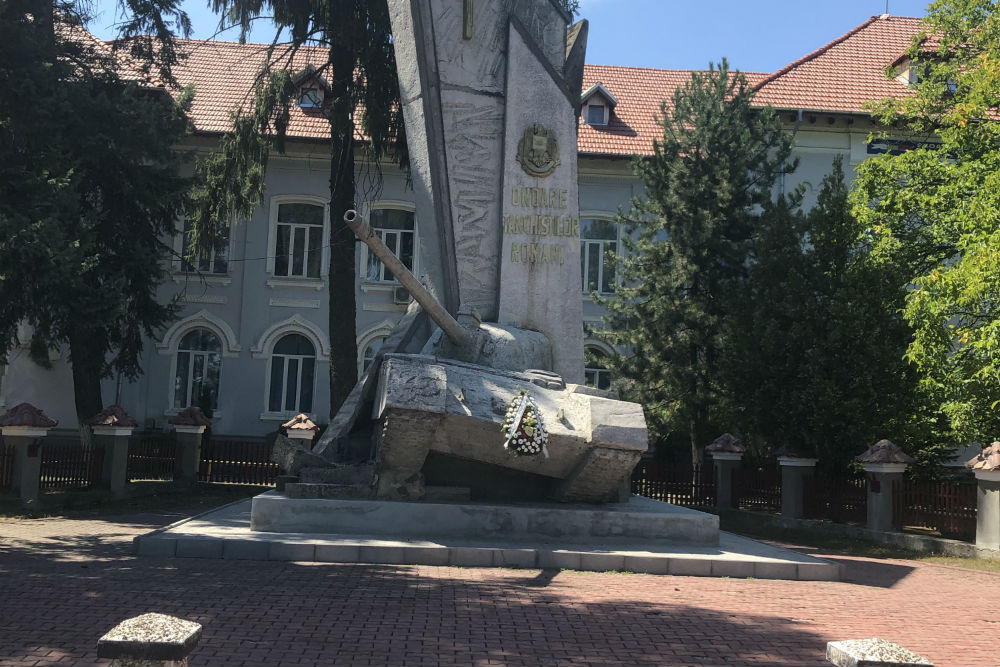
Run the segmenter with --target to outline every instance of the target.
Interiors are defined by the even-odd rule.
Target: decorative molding
[[[262,421],[276,421],[285,422],[301,413],[294,411],[280,411],[274,412],[270,411],[267,411],[260,413],[259,418]],[[306,413],[309,418],[315,421],[316,417],[314,413]],[[312,437],[312,433],[310,430],[310,440]],[[291,430],[289,433],[289,437],[291,437]]]
[[[295,333],[303,335],[313,344],[316,351],[316,361],[321,362],[328,362],[330,358],[330,347],[328,337],[322,328],[297,314],[290,317],[267,328],[261,336],[257,344],[251,348],[251,356],[255,359],[269,359],[274,345],[281,336],[290,333]]]
[[[223,357],[238,357],[241,350],[236,334],[230,326],[222,319],[206,310],[202,310],[197,313],[180,320],[170,327],[164,335],[162,341],[155,345],[160,354],[174,354],[183,335],[194,328],[205,328],[211,331],[221,340]]]
[[[185,294],[181,294],[180,301],[187,303],[193,303],[214,304],[223,305],[228,303],[228,299],[226,296],[214,295],[208,295],[204,294],[200,295]]]
[[[213,287],[226,287],[230,286],[232,282],[232,278],[227,275],[214,274],[176,272],[172,274],[171,278],[174,283],[183,284],[195,283],[202,285]]]
[[[391,312],[402,313],[406,311],[408,306],[401,304],[367,304],[367,303],[362,306],[362,311],[375,312]]]
[[[584,350],[588,347],[594,348],[607,355],[614,355],[615,353],[612,347],[604,342],[588,338],[584,340]]]
[[[382,335],[387,336],[395,328],[396,324],[393,320],[386,319],[381,322],[371,327],[357,337],[356,342],[359,350],[363,350],[363,344],[366,345],[374,338]]]
[[[271,278],[266,280],[266,286],[273,289],[299,289],[306,290],[311,289],[317,291],[324,290],[325,284],[324,280],[308,279],[280,278]]]
[[[320,308],[322,302],[318,299],[303,299],[285,298],[273,297],[269,299],[269,306],[282,307],[307,308],[316,309]]]
[[[360,288],[362,293],[390,293],[397,287],[401,284],[395,281],[373,282],[366,281],[361,283]]]

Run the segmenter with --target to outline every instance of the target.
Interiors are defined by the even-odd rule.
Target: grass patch
[[[86,517],[107,516],[145,512],[178,511],[196,513],[239,500],[252,497],[266,491],[269,487],[213,483],[199,483],[193,486],[180,485],[169,482],[138,482],[128,485],[128,496],[119,499],[104,489],[77,489],[53,491],[42,493],[37,508],[23,509],[19,497],[9,492],[0,493],[0,518]]]
[[[814,548],[833,553],[880,558],[897,558],[983,571],[1000,572],[1000,560],[955,557],[916,551],[902,547],[858,538],[853,538],[831,533],[820,528],[786,528],[769,522],[764,518],[743,512],[727,512],[720,515],[720,529],[748,537]]]

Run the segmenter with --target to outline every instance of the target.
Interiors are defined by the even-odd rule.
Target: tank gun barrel
[[[344,221],[360,240],[364,242],[396,279],[403,285],[437,325],[444,331],[453,344],[461,348],[469,346],[472,336],[433,296],[374,232],[366,220],[353,208],[344,213]]]

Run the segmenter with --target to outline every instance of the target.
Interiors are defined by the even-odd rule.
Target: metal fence
[[[867,519],[867,487],[864,477],[844,476],[824,474],[818,474],[805,484],[803,492],[805,518],[827,520],[837,523],[848,523],[865,524]]]
[[[632,493],[657,500],[692,508],[706,508],[715,506],[716,494],[716,485],[711,465],[696,466],[671,464],[653,461],[640,461],[632,473]]]
[[[951,482],[913,482],[902,480],[893,483],[893,514],[895,522],[904,529],[915,529],[935,531],[943,536],[966,540],[975,540],[977,519],[977,485],[973,483]]]

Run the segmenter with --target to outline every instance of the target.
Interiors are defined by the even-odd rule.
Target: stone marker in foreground
[[[167,667],[187,665],[189,655],[196,646],[201,636],[202,626],[197,623],[158,613],[147,613],[121,622],[99,639],[97,652],[98,658],[112,659],[112,667]]]
[[[838,667],[933,667],[933,663],[927,659],[897,644],[878,638],[828,642],[826,655],[827,660]]]

